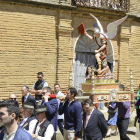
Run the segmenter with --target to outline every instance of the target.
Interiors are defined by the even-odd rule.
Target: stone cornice
[[[67,3],[63,5],[60,0],[47,0],[49,1],[45,0],[40,1],[42,0],[0,0],[0,2],[5,2],[9,3],[13,4],[11,3],[16,4],[16,3],[19,4],[25,4],[34,6],[43,7],[47,8],[47,7],[52,8],[56,9],[55,8],[65,9],[69,10],[68,9],[70,10],[77,7],[73,6],[72,6]]]
[[[127,13],[127,15],[134,17],[140,18],[140,14],[136,13]]]
[[[136,21],[140,22],[140,14],[136,13],[127,13],[129,19],[131,19],[131,21]]]

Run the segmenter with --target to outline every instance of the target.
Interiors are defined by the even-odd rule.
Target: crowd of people
[[[13,93],[9,95],[9,100],[5,100],[0,103],[0,125],[1,127],[0,140],[30,140],[34,139],[39,140],[55,140],[55,134],[58,126],[61,133],[65,140],[77,140],[83,123],[83,140],[101,140],[105,137],[111,135],[111,131],[113,126],[117,129],[113,135],[117,135],[119,130],[120,138],[122,140],[130,140],[126,133],[129,123],[130,113],[129,115],[130,107],[130,102],[118,102],[109,104],[108,107],[109,118],[107,123],[103,114],[97,109],[93,103],[92,99],[90,98],[84,101],[82,105],[74,98],[77,94],[77,90],[72,87],[67,90],[66,98],[60,90],[60,86],[58,83],[54,84],[54,93],[52,93],[52,89],[48,86],[48,84],[43,78],[43,73],[39,72],[37,75],[38,81],[35,82],[30,92],[35,94],[35,98],[29,93],[29,89],[26,85],[21,87],[22,99],[22,106],[20,106],[16,100],[16,95]],[[50,99],[49,95],[54,94],[57,96],[62,96],[58,99],[54,98]],[[136,105],[140,105],[140,100],[136,101]],[[64,126],[62,125],[64,121]],[[108,130],[108,125],[110,127]]]

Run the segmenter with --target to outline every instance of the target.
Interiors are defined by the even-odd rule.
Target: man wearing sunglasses
[[[16,100],[16,95],[13,93],[12,92],[9,96],[9,99],[14,100]]]
[[[54,99],[49,99],[49,95],[53,94],[52,93],[52,89],[49,87],[44,87],[42,90],[42,96],[43,100],[42,105],[46,106],[47,108],[46,115],[46,119],[47,117],[48,121],[50,121],[54,127],[54,130],[57,131],[57,123],[58,109],[58,103],[57,99],[52,98]],[[54,139],[54,138],[55,137],[51,138]]]
[[[35,82],[32,88],[31,93],[34,94],[35,94],[35,100],[38,102],[42,101],[42,89],[43,87],[47,87],[48,85],[48,83],[42,78],[44,77],[42,72],[38,72],[37,76],[38,80],[38,81]]]

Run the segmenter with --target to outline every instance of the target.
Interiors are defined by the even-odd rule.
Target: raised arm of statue
[[[92,40],[95,39],[85,31],[86,32],[84,32],[87,37]]]

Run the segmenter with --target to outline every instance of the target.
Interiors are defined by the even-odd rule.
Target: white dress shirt
[[[20,122],[20,126],[21,126],[26,122],[29,117],[25,118],[23,115],[23,119],[21,123]]]
[[[33,134],[34,130],[35,127],[37,122],[38,122],[37,119],[32,119],[34,120],[30,121],[29,126],[29,130],[26,130],[28,133]],[[20,125],[21,126],[26,122],[29,117],[25,118],[23,116],[23,120]]]
[[[38,136],[36,140],[51,140],[54,134],[54,128],[52,124],[49,124],[44,134],[44,137]],[[40,125],[43,121],[40,123],[38,123],[35,133],[35,135],[38,135],[38,133],[40,129]]]
[[[53,93],[57,96],[64,96],[64,94],[63,93],[59,91],[58,93]],[[64,119],[64,114],[60,115],[59,116],[59,112],[58,115],[57,119]],[[58,103],[58,108],[59,108],[60,101],[61,100],[57,99]],[[59,110],[60,109],[58,109],[58,110]]]
[[[26,101],[29,95],[29,92],[24,98],[24,103]]]

